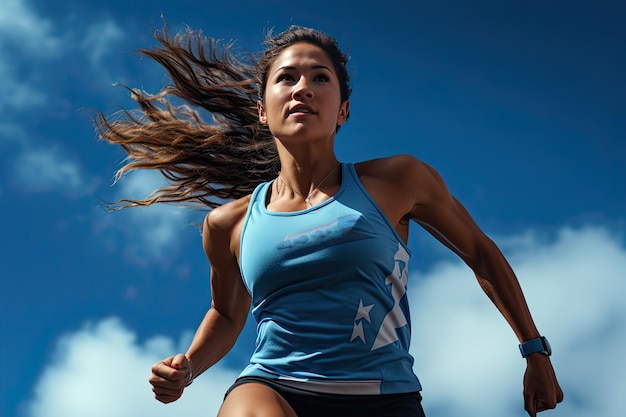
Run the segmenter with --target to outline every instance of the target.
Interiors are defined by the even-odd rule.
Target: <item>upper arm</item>
[[[226,317],[243,327],[249,311],[251,300],[250,296],[244,284],[237,259],[240,233],[247,203],[239,200],[214,209],[205,216],[202,236],[204,249],[211,267],[211,277],[212,307],[218,311],[221,315]]]
[[[475,270],[479,269],[480,262],[486,252],[491,250],[495,246],[477,225],[466,209],[450,192],[438,172],[430,166],[415,159],[408,171],[408,186],[411,190],[412,204],[409,214],[409,218],[417,222],[436,238],[462,258],[467,264]]]

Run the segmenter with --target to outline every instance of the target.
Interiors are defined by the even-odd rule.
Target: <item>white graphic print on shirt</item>
[[[408,324],[407,319],[400,306],[400,302],[406,293],[406,289],[408,281],[408,266],[409,254],[403,246],[398,243],[398,250],[394,256],[394,260],[395,264],[392,273],[386,277],[385,283],[391,286],[391,294],[394,300],[394,305],[384,318],[381,324],[376,338],[371,349],[372,351],[388,345],[398,340],[396,330]],[[355,318],[353,332],[350,341],[351,342],[358,338],[366,345],[365,335],[363,327],[363,319],[371,323],[369,312],[374,306],[374,304],[365,306],[361,299]]]

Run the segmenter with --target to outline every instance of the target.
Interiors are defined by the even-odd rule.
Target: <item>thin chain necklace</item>
[[[306,203],[308,207],[312,207],[311,198],[315,195],[319,188],[341,164],[339,163],[334,166],[318,184],[316,187],[305,196],[301,193],[289,185],[282,177],[280,172],[278,177],[283,184],[287,187],[294,193],[301,197]]]

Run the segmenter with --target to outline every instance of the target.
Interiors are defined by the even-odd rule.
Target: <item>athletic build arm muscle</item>
[[[251,300],[241,276],[237,260],[240,228],[247,205],[247,199],[242,199],[213,210],[206,216],[203,231],[203,245],[211,267],[212,304],[198,328],[187,353],[170,357],[153,365],[150,380],[157,400],[166,403],[178,400],[189,381],[190,375],[198,376],[224,357],[234,345],[245,324],[248,314]]]
[[[250,296],[243,282],[236,256],[236,248],[239,243],[239,233],[233,232],[232,227],[223,227],[221,219],[216,219],[220,214],[216,209],[206,217],[203,235],[203,244],[211,266],[212,305],[199,327],[186,355],[193,365],[194,375],[198,375],[216,363],[231,350],[244,326],[248,315],[251,301]]]
[[[456,253],[473,270],[481,287],[505,318],[521,343],[540,336],[534,323],[521,288],[515,274],[497,246],[480,229],[460,202],[451,195],[440,176],[432,167],[414,159],[403,162],[409,166],[403,168],[407,194],[412,196],[412,204],[408,216],[420,224],[437,239]],[[556,378],[550,359],[541,352],[527,356],[527,369],[524,379],[524,398],[525,408],[530,416],[535,416],[537,411],[554,408],[563,398],[563,394]]]

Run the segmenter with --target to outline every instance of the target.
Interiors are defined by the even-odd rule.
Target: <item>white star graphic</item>
[[[374,304],[366,306],[363,305],[363,303],[362,298],[360,301],[358,310],[354,321],[356,322],[360,319],[364,319],[371,323],[371,320],[369,314],[370,310],[373,308]]]
[[[362,322],[358,322],[358,323],[355,322],[352,335],[350,342],[351,342],[357,338],[357,337],[361,339],[361,340],[365,345],[365,338],[363,329]]]

